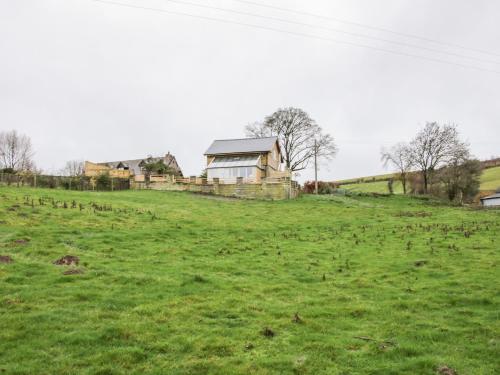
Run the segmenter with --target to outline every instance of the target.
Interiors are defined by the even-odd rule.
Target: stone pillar
[[[242,185],[243,183],[243,177],[237,177],[236,180],[236,184],[238,185]]]
[[[196,184],[196,176],[190,176],[189,179],[190,184]]]

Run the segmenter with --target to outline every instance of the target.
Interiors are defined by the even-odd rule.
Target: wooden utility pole
[[[318,194],[318,185],[317,170],[318,172],[317,165],[317,142],[315,139],[314,144],[314,160],[315,178],[315,194]]]

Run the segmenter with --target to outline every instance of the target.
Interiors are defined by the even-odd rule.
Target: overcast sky
[[[340,151],[334,160],[322,166],[319,178],[328,180],[384,173],[380,160],[380,147],[409,139],[428,121],[456,123],[463,137],[470,142],[473,153],[481,159],[500,154],[500,72],[500,63],[500,1],[496,0],[304,0],[300,1],[270,0],[254,1],[345,20],[470,48],[464,49],[345,23],[245,4],[234,0],[185,0],[189,2],[280,18],[324,27],[317,28],[252,17],[163,0],[115,0],[120,3],[221,19],[369,46],[424,57],[420,59],[321,39],[186,16],[87,0],[0,0],[0,130],[15,129],[30,136],[35,147],[37,165],[50,173],[60,169],[68,159],[99,161],[139,158],[171,152],[175,155],[185,175],[199,174],[204,165],[203,154],[213,139],[240,138],[246,124],[260,120],[280,107],[293,106],[302,108],[336,139]],[[418,49],[340,33],[326,28],[361,34],[428,48]],[[311,170],[301,173],[300,181],[312,176]],[[441,63],[433,60],[444,60],[454,64]]]

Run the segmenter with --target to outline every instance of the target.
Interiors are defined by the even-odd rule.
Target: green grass
[[[370,193],[368,192],[379,193],[388,193],[387,181],[379,181],[392,175],[380,175],[378,176],[373,176],[360,178],[366,182],[356,183],[357,179],[353,179],[341,181],[342,182],[353,182],[351,183],[341,185],[341,188],[353,191]],[[480,191],[486,191],[495,190],[500,187],[500,167],[495,167],[493,168],[489,168],[484,170],[481,176]],[[400,182],[396,181],[394,183],[394,192],[402,194],[402,186]],[[375,181],[371,182],[373,178]]]
[[[132,191],[106,193],[0,188],[0,255],[11,255],[13,263],[0,265],[0,373],[19,374],[435,374],[437,367],[447,365],[461,374],[496,374],[500,368],[499,288],[500,211],[447,207],[435,201],[400,196],[372,197],[307,196],[293,201],[265,202],[218,199],[177,192]],[[52,262],[66,254],[80,257],[80,266],[56,266]],[[93,211],[89,203],[112,205],[112,211]],[[64,275],[63,270],[79,268],[84,274]],[[72,201],[85,207],[71,209]],[[38,197],[47,197],[40,207]]]
[[[495,190],[499,188],[500,188],[500,167],[495,167],[493,168],[485,169],[481,177],[481,190]]]
[[[343,180],[336,181],[345,184],[355,184],[361,180],[363,184],[364,183],[379,182],[383,182],[380,180],[386,180],[391,177],[396,178],[395,174],[393,173],[389,173],[391,174],[385,174],[355,178],[354,178]]]
[[[388,181],[375,181],[377,182],[362,183],[358,183],[342,185],[340,187],[347,190],[351,191],[367,193],[379,193],[383,194],[385,193],[389,193],[388,186]],[[393,185],[394,193],[398,194],[402,194],[403,190],[402,185],[400,181],[394,181]]]

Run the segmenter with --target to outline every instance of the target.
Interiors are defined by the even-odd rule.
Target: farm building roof
[[[230,154],[241,153],[267,152],[271,151],[278,139],[277,137],[266,137],[264,138],[252,138],[238,139],[216,140],[210,146],[205,153],[205,155]]]
[[[500,193],[496,193],[498,194],[489,195],[491,196],[482,197],[481,200],[496,199],[500,199]]]

